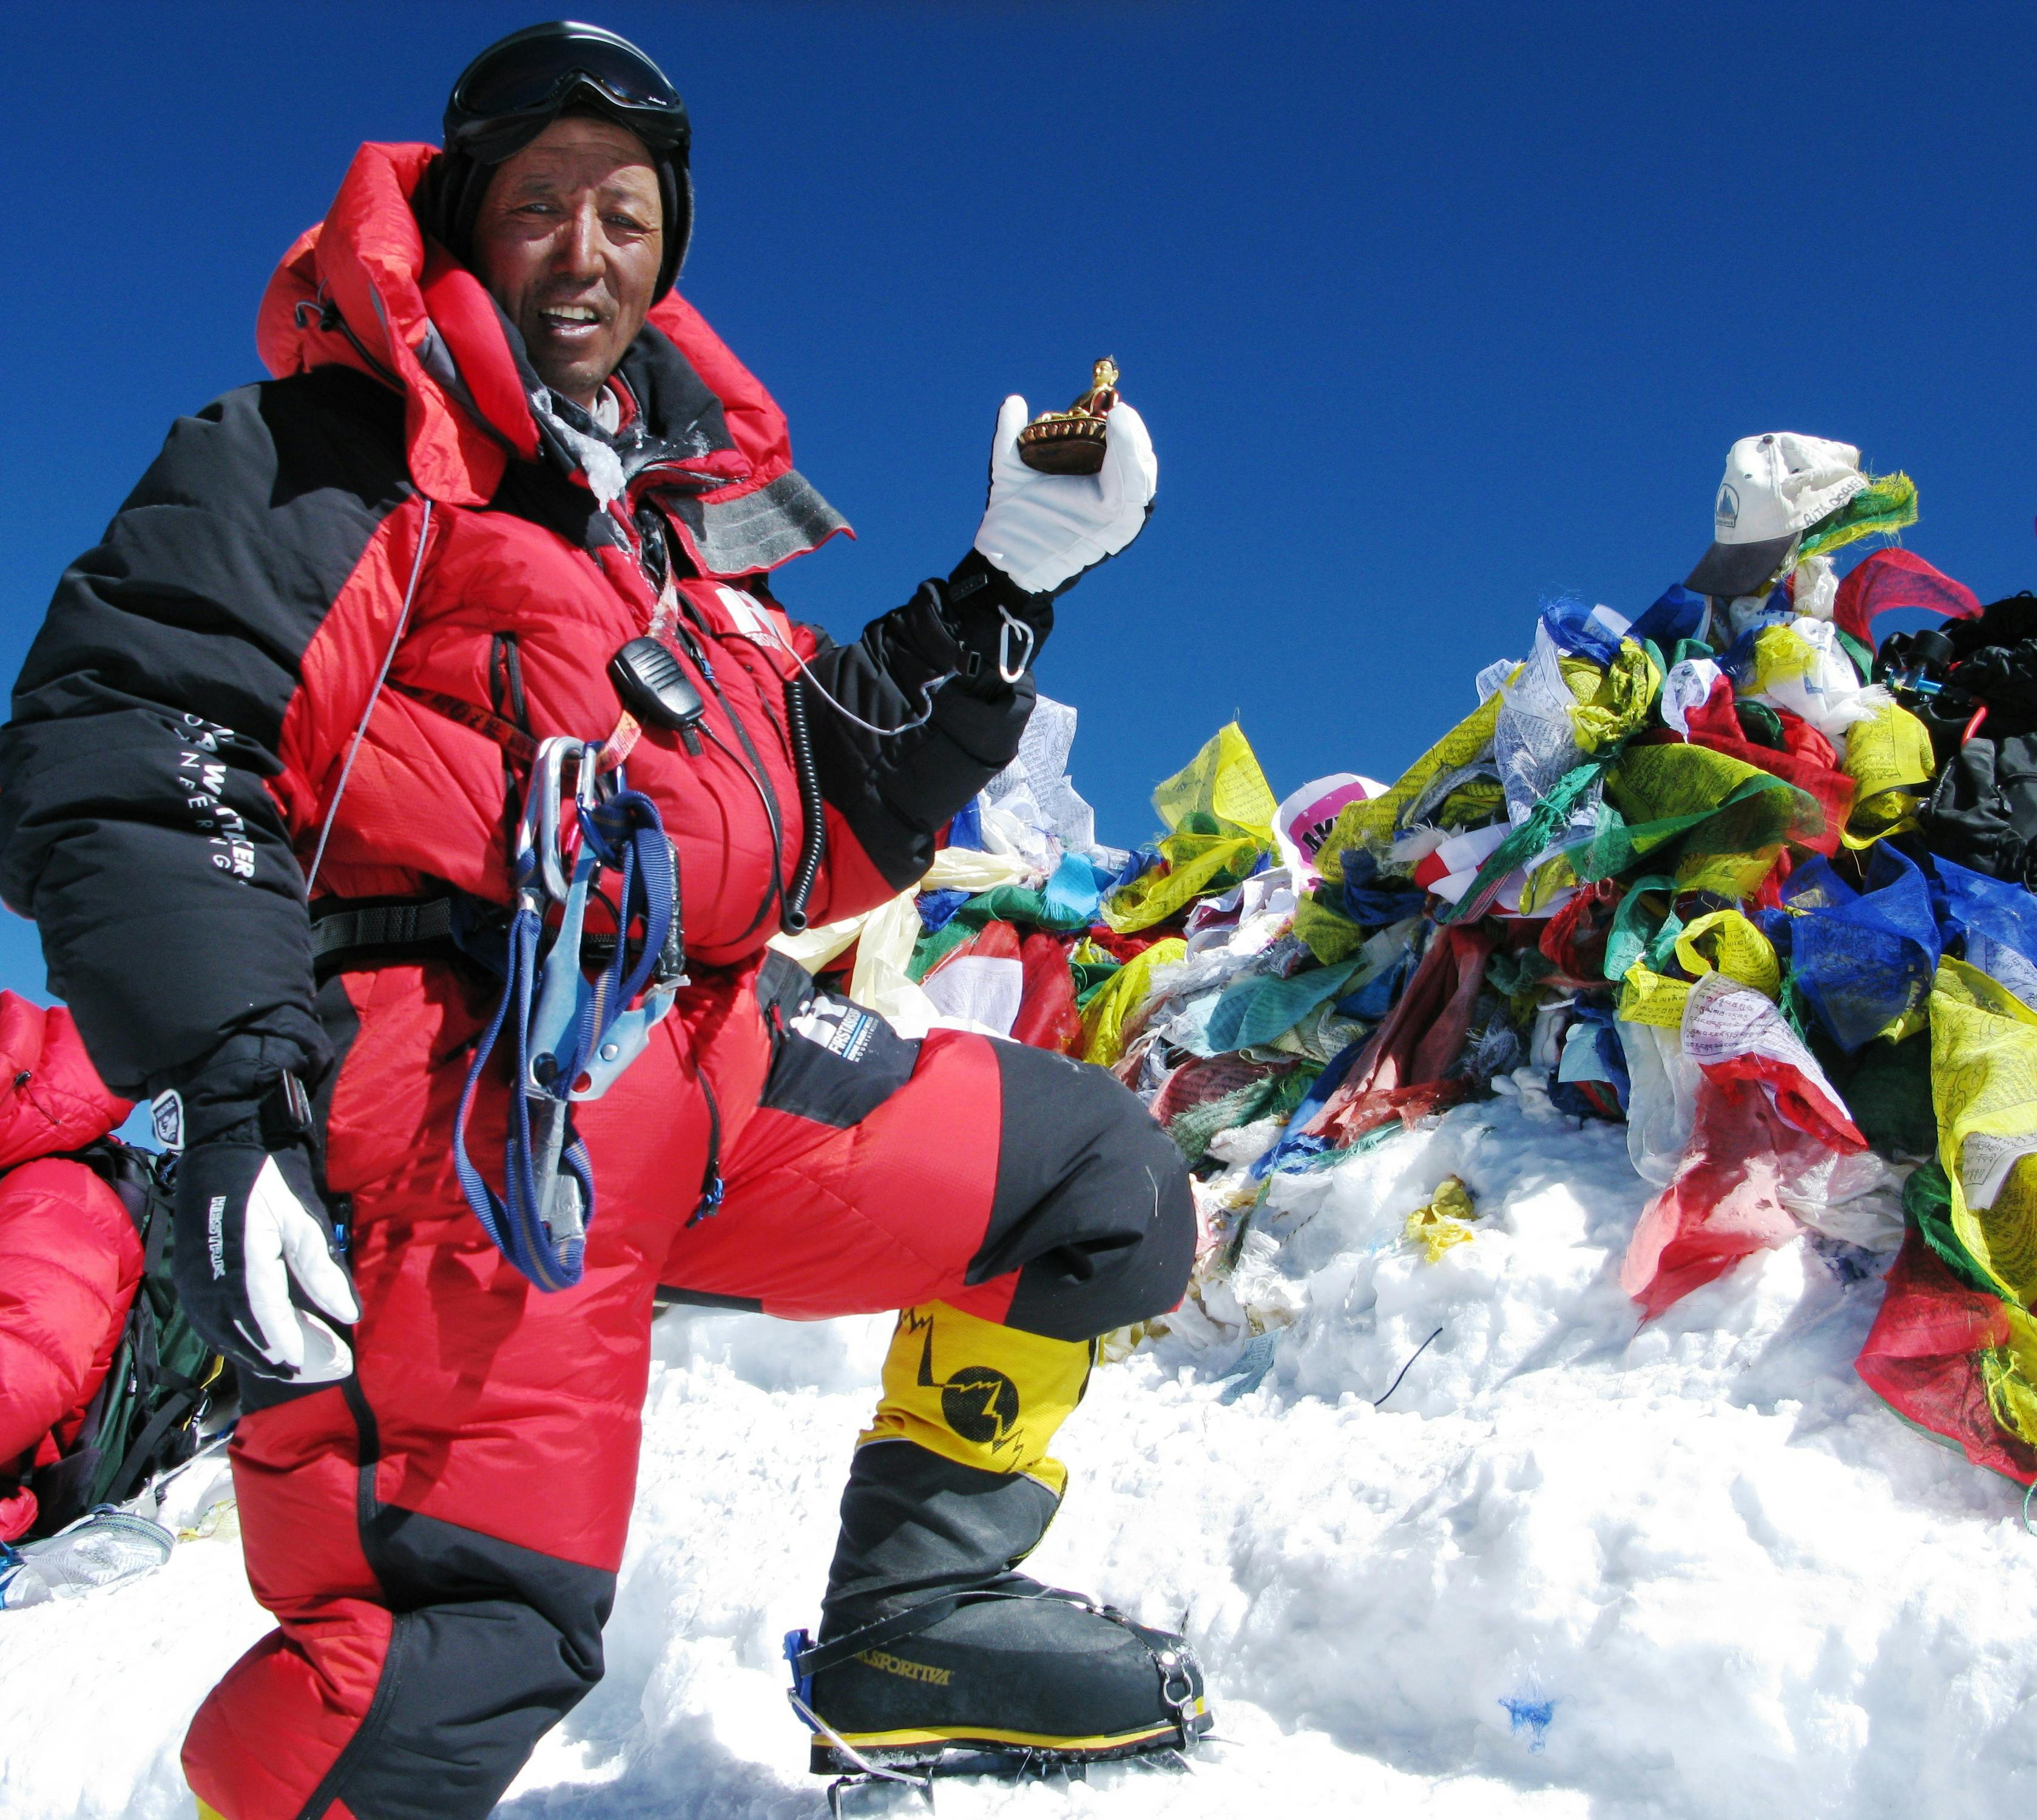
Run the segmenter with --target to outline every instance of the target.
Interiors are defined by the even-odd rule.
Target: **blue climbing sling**
[[[539,745],[520,819],[514,861],[516,908],[508,931],[502,997],[476,1049],[455,1120],[455,1169],[468,1204],[502,1254],[542,1291],[569,1288],[581,1280],[586,1233],[596,1211],[591,1161],[572,1123],[573,1103],[599,1097],[644,1050],[653,1028],[667,1015],[684,979],[675,855],[654,803],[627,786],[620,763],[604,773],[600,745],[554,737]],[[467,1127],[479,1082],[505,1027],[509,1025],[514,1074],[501,1195],[485,1180],[467,1148]],[[604,870],[618,877],[614,953],[589,979],[583,959],[588,901]],[[579,841],[569,870],[560,835],[561,795],[569,763],[577,768],[573,801]],[[641,925],[642,937],[633,967],[629,931]],[[555,906],[560,919],[547,939],[547,917]]]

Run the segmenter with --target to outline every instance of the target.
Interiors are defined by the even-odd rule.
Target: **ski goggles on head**
[[[595,26],[561,21],[529,28],[498,41],[477,56],[457,79],[444,119],[446,147],[469,153],[486,163],[513,151],[577,99],[584,99],[635,133],[653,153],[673,153],[682,164],[690,137],[685,104],[665,75],[648,57],[623,38]]]

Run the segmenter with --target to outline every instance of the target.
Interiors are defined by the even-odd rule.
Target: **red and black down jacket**
[[[54,1464],[74,1444],[119,1341],[145,1259],[135,1224],[119,1196],[90,1167],[59,1154],[85,1146],[115,1129],[130,1109],[100,1082],[65,1010],[38,1006],[9,991],[0,991],[0,1542],[25,1534],[36,1516],[36,1497],[24,1482],[37,1467]]]
[[[623,424],[607,436],[536,380],[512,327],[477,280],[422,234],[407,200],[435,155],[428,145],[365,145],[326,217],[287,254],[261,307],[258,344],[272,377],[183,418],[98,545],[67,570],[20,679],[0,747],[0,897],[39,923],[49,972],[109,1086],[132,1097],[183,1083],[226,1038],[316,1078],[329,1057],[315,1001],[305,877],[330,815],[316,891],[350,899],[458,890],[509,901],[505,751],[476,722],[491,714],[543,735],[608,738],[622,713],[606,666],[622,644],[652,629],[667,574],[676,585],[675,645],[704,698],[712,741],[695,757],[666,732],[647,732],[627,760],[629,781],[655,799],[679,851],[689,952],[709,969],[739,966],[777,927],[773,864],[789,879],[803,831],[784,721],[789,643],[829,693],[866,720],[896,727],[920,713],[924,685],[952,672],[917,731],[880,740],[809,696],[830,855],[811,901],[815,921],[867,909],[921,874],[946,820],[1014,755],[1034,698],[1030,680],[1003,684],[993,658],[1000,601],[1047,630],[1047,605],[994,575],[958,606],[932,581],[846,648],[784,618],[763,577],[845,526],[792,466],[784,417],[765,391],[677,293],[659,303],[618,370]],[[334,815],[339,777],[393,642],[394,657]],[[765,795],[782,825],[775,859]]]

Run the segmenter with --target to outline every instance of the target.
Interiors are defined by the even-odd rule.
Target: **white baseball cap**
[[[1789,432],[1774,432],[1740,439],[1731,447],[1715,504],[1715,539],[1684,584],[1695,591],[1724,599],[1760,594],[1786,565],[1797,538],[1867,488],[1869,481],[1861,470],[1859,451],[1851,445]]]

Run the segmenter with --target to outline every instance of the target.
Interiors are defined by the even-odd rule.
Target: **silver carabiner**
[[[656,984],[635,1010],[621,1010],[602,1003],[603,987],[588,982],[581,967],[582,943],[588,900],[600,868],[592,842],[584,838],[568,887],[559,896],[562,914],[551,947],[540,966],[528,1033],[530,1054],[523,1090],[532,1100],[580,1101],[599,1097],[645,1048],[652,1029],[671,1011],[677,995],[675,984]],[[575,780],[575,805],[585,814],[620,787],[615,776],[599,772],[600,744],[564,742],[576,749],[579,771]],[[603,1031],[599,1048],[571,1080],[557,1073],[557,1056],[586,1015]]]
[[[565,761],[569,752],[577,753],[582,750],[582,742],[566,736],[554,736],[542,741],[532,763],[517,835],[519,858],[535,848],[535,883],[552,902],[563,902],[569,888],[559,842],[560,806]]]
[[[612,796],[616,787],[611,777],[605,777],[599,769],[599,759],[603,748],[601,742],[580,742],[577,753],[578,771],[576,783],[576,802],[582,811],[591,811],[599,806],[604,796]]]
[[[1007,684],[1015,684],[1022,679],[1030,665],[1037,644],[1037,635],[1030,625],[1015,618],[1000,602],[999,609],[1002,621],[1000,634],[998,665],[1000,678]],[[1015,630],[1024,635],[1023,652],[1015,667],[1009,659],[1011,635]]]

